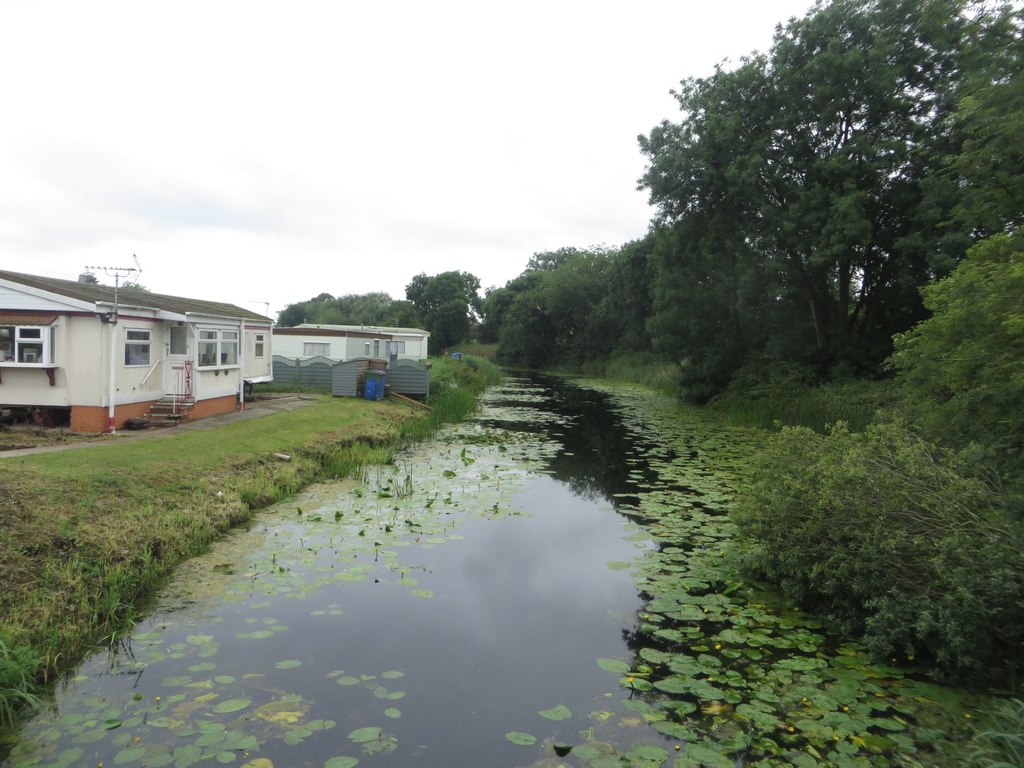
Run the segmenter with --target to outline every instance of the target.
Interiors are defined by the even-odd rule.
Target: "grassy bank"
[[[432,371],[439,385],[431,396],[432,411],[395,400],[376,401],[320,396],[303,408],[203,430],[181,431],[150,439],[114,442],[87,448],[1,460],[3,492],[0,496],[0,570],[6,579],[0,598],[0,723],[12,720],[22,705],[31,703],[34,690],[79,658],[85,649],[130,628],[135,606],[177,563],[201,551],[226,530],[250,518],[253,511],[284,498],[314,481],[346,476],[365,464],[388,462],[403,441],[423,436],[445,421],[463,417],[475,407],[476,394],[498,378],[497,369],[475,360],[454,364],[440,360]],[[290,456],[285,462],[274,454]]]

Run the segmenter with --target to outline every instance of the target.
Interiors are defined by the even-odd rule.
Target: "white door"
[[[167,346],[164,381],[166,394],[182,396],[193,395],[192,336],[190,329],[187,325],[174,324],[170,326],[169,340]]]

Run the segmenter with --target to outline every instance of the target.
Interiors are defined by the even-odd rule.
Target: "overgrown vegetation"
[[[1021,640],[1024,636],[1024,555],[1022,538],[1001,512],[998,496],[981,481],[967,477],[953,455],[939,450],[895,424],[869,426],[865,432],[853,433],[840,424],[825,436],[804,428],[788,428],[776,436],[751,481],[746,500],[734,514],[744,533],[756,542],[749,562],[761,575],[782,586],[785,593],[824,616],[844,632],[860,633],[877,657],[930,661],[964,678],[968,673],[989,672],[988,679],[1010,680],[1022,661]]]
[[[665,382],[647,361],[655,355],[671,368],[675,390],[684,401],[711,404],[734,421],[780,430],[765,453],[738,516],[752,542],[752,567],[846,628],[863,632],[878,654],[929,661],[938,673],[1015,686],[1024,655],[1024,534],[1024,273],[1020,228],[1024,215],[1024,175],[1020,161],[1024,11],[1019,5],[958,0],[831,0],[778,28],[772,47],[703,78],[686,79],[675,93],[682,118],[656,126],[639,141],[649,166],[640,181],[659,210],[646,237],[618,248],[563,249],[534,255],[523,274],[486,296],[481,334],[499,342],[498,360],[514,366],[608,374],[623,360],[632,380]]]
[[[216,429],[181,431],[153,439],[109,444],[91,449],[5,459],[0,500],[0,569],[6,581],[0,595],[0,724],[8,722],[20,708],[32,702],[34,689],[74,662],[86,648],[104,638],[113,639],[130,624],[137,604],[175,564],[201,551],[227,529],[250,518],[254,510],[285,498],[315,480],[346,477],[366,465],[390,461],[401,442],[462,416],[475,406],[475,396],[495,373],[494,367],[471,359],[458,365],[441,362],[435,369],[443,380],[428,418],[422,409],[401,402],[323,397],[298,410],[225,425]],[[291,460],[281,462],[274,454],[287,454]]]
[[[460,361],[449,358],[438,358],[433,361],[431,370],[429,403],[432,410],[425,417],[402,425],[401,432],[403,438],[415,440],[421,439],[431,434],[442,424],[460,421],[475,410],[477,394],[490,385],[499,382],[503,374],[498,367],[484,359],[465,355]]]
[[[972,743],[971,765],[977,768],[1013,768],[1024,764],[1024,700],[1012,699],[990,715],[990,721],[983,730],[978,732]]]
[[[1017,689],[1024,660],[1024,540],[1021,511],[1024,374],[1024,325],[1019,305],[1022,249],[1018,238],[1002,237],[978,245],[952,275],[924,292],[933,317],[897,339],[892,363],[898,372],[899,406],[857,435],[840,423],[824,436],[803,428],[783,429],[764,454],[736,520],[755,543],[751,566],[848,630],[861,631],[878,654],[928,659],[947,673],[961,677],[983,671],[980,679]]]
[[[714,397],[709,405],[735,424],[771,429],[781,426],[803,426],[824,433],[828,425],[843,422],[855,431],[863,430],[867,425],[895,407],[899,394],[891,380],[852,379],[817,384],[812,370],[793,366],[760,364],[754,363],[738,371],[726,391]]]

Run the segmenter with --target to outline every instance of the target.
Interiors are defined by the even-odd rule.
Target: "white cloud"
[[[533,252],[566,246],[615,245],[643,236],[651,213],[635,185],[645,166],[635,138],[678,112],[669,92],[684,77],[709,75],[715,63],[768,47],[775,24],[805,11],[810,0],[726,0],[711,5],[687,0],[638,0],[604,5],[576,0],[495,4],[472,1],[361,3],[179,2],[174,4],[10,0],[0,6],[0,97],[5,107],[0,136],[0,267],[73,279],[86,264],[130,265],[135,252],[144,267],[142,282],[153,290],[251,306],[268,300],[272,312],[325,291],[336,294],[384,290],[399,298],[412,275],[458,269],[474,272],[485,286],[502,284],[520,273]]]

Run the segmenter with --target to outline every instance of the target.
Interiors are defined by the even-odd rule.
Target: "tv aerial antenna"
[[[117,325],[119,284],[122,278],[125,278],[137,273],[141,275],[141,266],[138,261],[137,257],[133,254],[134,259],[137,267],[88,266],[84,268],[88,270],[101,270],[109,277],[113,277],[115,282],[114,289],[114,295],[113,310],[108,319],[103,321]]]
[[[113,277],[115,282],[113,308],[112,312],[99,315],[102,323],[111,323],[109,364],[110,368],[108,376],[108,431],[113,435],[116,431],[115,421],[116,413],[116,353],[117,335],[115,331],[118,320],[118,292],[121,279],[141,271],[137,258],[133,253],[137,267],[86,266],[86,270],[102,270],[109,277]]]

